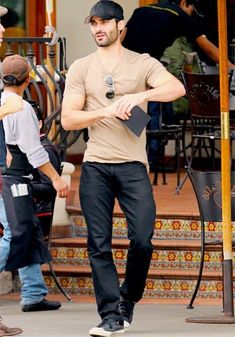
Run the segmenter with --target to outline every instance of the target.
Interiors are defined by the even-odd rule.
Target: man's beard
[[[108,47],[115,43],[117,41],[118,37],[118,33],[114,32],[116,33],[115,35],[111,33],[110,36],[106,35],[106,37],[104,41],[98,41],[96,37],[94,36],[95,41],[98,47]]]

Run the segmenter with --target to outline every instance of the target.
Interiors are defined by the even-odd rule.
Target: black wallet
[[[122,120],[118,118],[125,126],[129,129],[139,138],[144,129],[147,125],[151,118],[150,116],[146,114],[146,113],[143,109],[138,106],[134,106],[131,111],[131,115],[129,119],[127,120]]]

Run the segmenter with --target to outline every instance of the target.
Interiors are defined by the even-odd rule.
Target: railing
[[[30,83],[24,94],[24,99],[37,102],[43,115],[49,138],[57,144],[62,160],[66,160],[66,149],[75,143],[83,131],[65,131],[61,125],[61,107],[65,82],[65,76],[67,71],[66,56],[66,47],[64,38],[59,38],[57,43],[52,45],[52,38],[24,37],[26,38],[19,37],[21,38],[4,38],[5,50],[5,57],[16,53],[25,57],[32,68]]]

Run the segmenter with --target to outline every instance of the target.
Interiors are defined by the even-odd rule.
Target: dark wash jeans
[[[91,162],[83,162],[80,183],[80,198],[81,206],[88,228],[88,250],[98,309],[98,311],[102,319],[107,318],[122,319],[118,310],[118,306],[120,298],[120,294],[127,300],[136,302],[140,300],[143,294],[153,249],[151,241],[154,227],[156,213],[156,209],[152,191],[152,187],[147,172],[146,168],[141,162],[135,162],[115,164],[107,164]],[[116,197],[126,217],[128,228],[128,238],[130,241],[128,252],[125,279],[120,289],[117,272],[113,259],[111,247],[112,233],[112,221],[115,198]]]

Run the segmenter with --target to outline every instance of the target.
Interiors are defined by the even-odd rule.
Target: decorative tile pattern
[[[180,247],[168,249],[161,247],[161,249],[155,249],[152,256],[149,277],[147,281],[144,296],[146,298],[191,298],[196,282],[189,277],[189,279],[178,279],[164,275],[160,278],[151,277],[151,270],[180,270],[185,271],[189,270],[189,275],[192,270],[198,271],[199,269],[201,255],[199,250],[192,247],[186,248],[180,248]],[[200,221],[196,219],[162,219],[156,219],[153,239],[170,240],[200,240],[201,235],[200,231],[201,227]],[[51,253],[55,264],[77,266],[89,266],[87,247],[52,247]],[[77,294],[89,296],[94,296],[94,291],[91,277],[69,276],[60,276],[58,278],[63,288],[71,294]],[[203,280],[197,297],[207,299],[218,298],[222,298],[222,282],[219,280]],[[205,258],[204,271],[212,271],[221,272],[221,251],[211,250],[205,252]],[[87,230],[84,218],[80,215],[71,215],[70,218],[74,232],[74,236],[87,237]],[[126,221],[124,217],[115,216],[113,220],[113,236],[116,238],[127,238],[127,228]],[[222,238],[222,223],[210,222],[206,224],[206,240],[210,241],[217,240]],[[113,256],[117,267],[125,268],[127,256],[127,248],[113,248]],[[46,275],[45,278],[47,285],[50,291],[58,293],[58,290],[51,276]],[[233,231],[235,230],[235,226],[233,226]]]
[[[146,286],[144,294],[144,298],[186,298],[190,299],[194,290],[195,286],[195,281],[191,280],[151,279],[147,279]],[[93,284],[91,279],[88,277],[58,277],[59,281],[63,287],[68,293],[72,295],[74,294],[79,295],[94,296]],[[222,298],[222,281],[202,281],[198,294],[197,298],[212,299],[218,299]],[[50,289],[50,293],[58,293],[59,291],[55,284],[51,276],[46,276],[45,279],[47,285]],[[235,291],[235,282],[234,284],[234,293]],[[120,284],[122,281],[120,279]]]
[[[155,226],[154,234],[153,238],[160,239],[200,239],[201,236],[200,231],[201,225],[199,220],[185,219],[156,219]],[[206,240],[218,240],[222,239],[222,224],[215,222],[209,222],[205,224],[206,236]],[[85,221],[82,215],[72,215],[70,219],[74,227],[74,236],[87,236],[87,230]],[[126,221],[124,217],[114,217],[113,222],[113,236],[120,238],[127,236],[127,226]],[[235,236],[235,223],[233,223],[233,232]]]
[[[154,250],[153,252],[150,269],[164,269],[168,270],[172,269],[174,270],[179,269],[186,270],[199,269],[200,259],[201,255],[199,251],[173,250],[172,251],[166,250]],[[54,264],[59,264],[75,266],[89,266],[89,262],[88,257],[87,248],[76,248],[54,247],[51,251],[52,256]],[[219,271],[221,270],[221,260],[222,262],[221,252],[213,251],[209,251],[205,253],[205,263],[204,270]],[[124,268],[126,264],[127,254],[127,249],[113,249],[113,255],[116,266]]]

